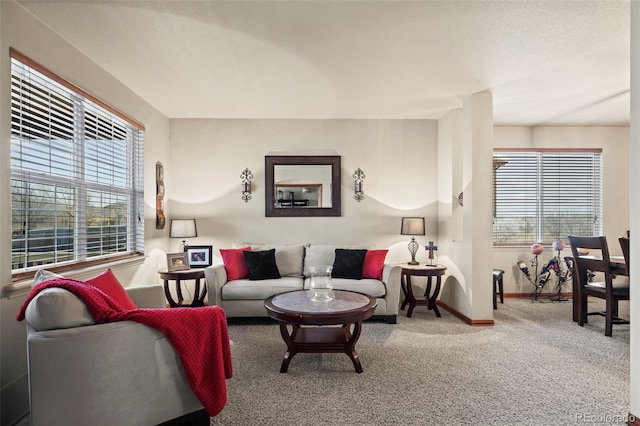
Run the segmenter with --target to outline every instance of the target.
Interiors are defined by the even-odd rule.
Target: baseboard
[[[461,320],[469,325],[476,326],[483,326],[494,325],[495,323],[493,319],[479,320],[473,320],[446,304],[438,300],[436,303],[442,308]]]
[[[521,298],[528,299],[532,297],[532,293],[505,293],[503,298]],[[546,298],[556,296],[559,294],[557,293],[542,293],[537,297],[542,298]],[[572,298],[572,293],[561,293],[560,295],[569,299],[570,301]]]
[[[627,422],[628,425],[636,426],[640,426],[640,418],[639,418],[631,413],[628,413],[628,417]]]

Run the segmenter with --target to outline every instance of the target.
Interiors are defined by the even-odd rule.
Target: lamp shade
[[[401,235],[425,235],[425,222],[424,218],[420,217],[403,217],[402,220],[401,231]]]
[[[196,219],[172,219],[170,229],[170,238],[190,238],[197,237]]]

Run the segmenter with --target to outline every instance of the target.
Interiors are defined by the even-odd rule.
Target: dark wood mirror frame
[[[341,216],[341,156],[281,156],[265,156],[265,217],[312,217],[335,216]],[[331,207],[311,207],[279,208],[274,206],[274,167],[278,165],[327,165],[331,166]]]

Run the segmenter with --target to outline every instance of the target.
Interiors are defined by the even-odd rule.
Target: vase
[[[309,288],[312,295],[311,300],[316,301],[329,301],[334,299],[334,294],[332,290],[332,280],[331,278],[332,266],[315,266],[310,268],[310,279]]]

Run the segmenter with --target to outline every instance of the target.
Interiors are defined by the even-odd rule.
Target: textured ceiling
[[[606,0],[578,1],[366,1],[173,1],[18,0],[20,4],[169,118],[420,118],[437,119],[475,92],[489,90],[493,93],[495,123],[505,125],[627,125],[629,118],[630,57],[629,1]]]

